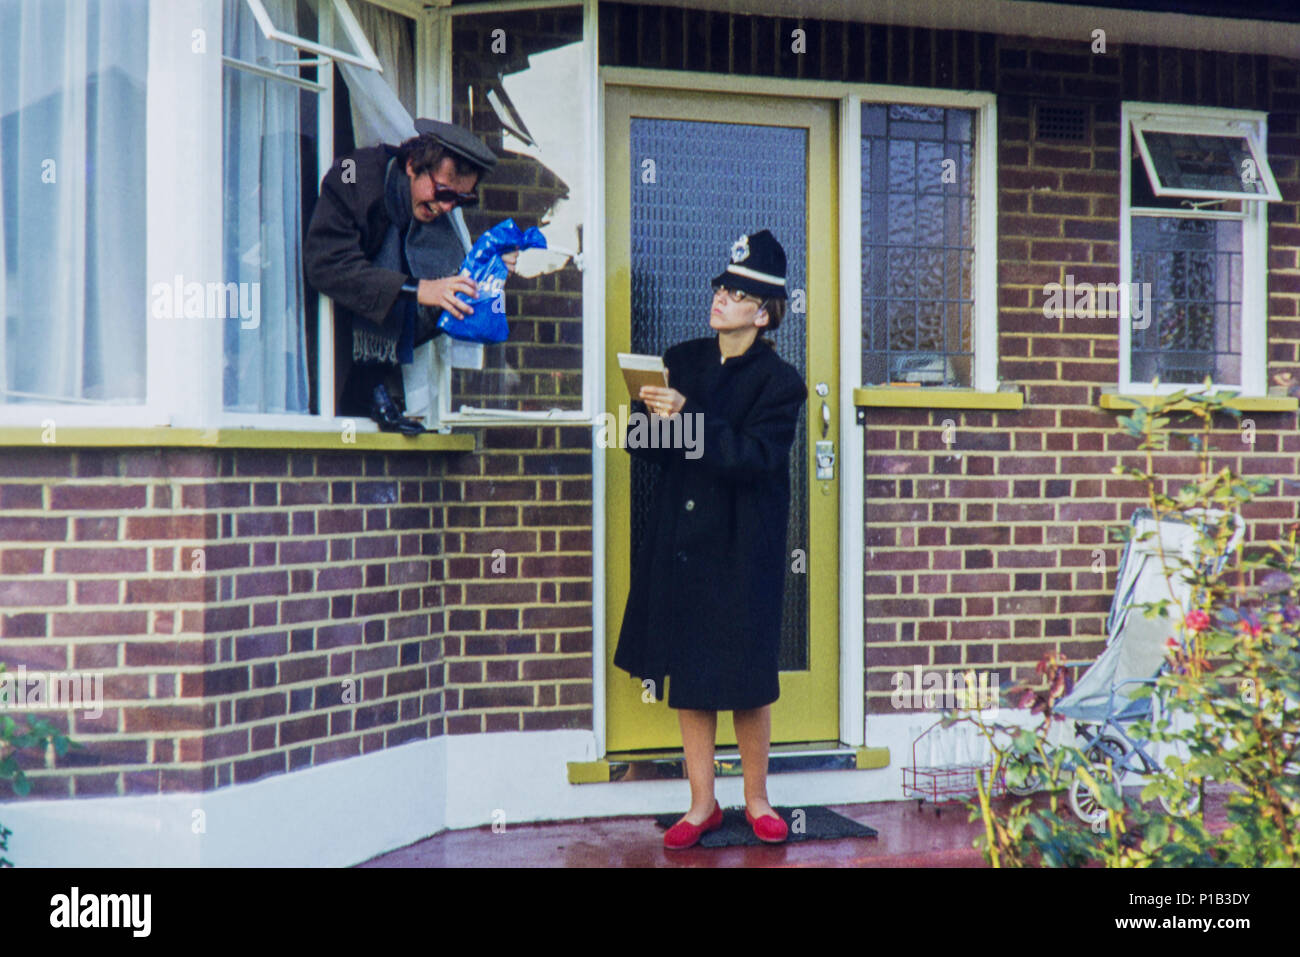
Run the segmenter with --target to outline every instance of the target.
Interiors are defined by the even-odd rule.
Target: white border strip
[[[840,102],[840,208],[839,212],[840,302],[840,522],[840,740],[857,747],[866,742],[865,691],[864,571],[865,557],[864,518],[864,428],[857,424],[852,390],[861,384],[861,129],[861,97],[851,93]]]

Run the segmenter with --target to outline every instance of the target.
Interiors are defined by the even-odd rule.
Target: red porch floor
[[[667,852],[662,846],[662,832],[649,815],[510,825],[503,833],[493,833],[489,826],[446,832],[363,862],[359,867],[718,867],[986,867],[983,856],[972,846],[981,824],[969,821],[966,808],[949,804],[936,816],[932,805],[918,811],[917,803],[911,800],[828,806],[847,817],[877,829],[878,837],[865,839],[819,840],[772,846],[699,848]],[[1207,790],[1206,821],[1213,830],[1225,826],[1226,789],[1211,785]]]
[[[915,801],[829,806],[835,811],[878,830],[878,838],[821,840],[771,846],[704,848],[668,851],[662,847],[662,833],[650,816],[600,818],[508,826],[501,834],[488,827],[446,832],[367,861],[361,867],[947,867],[984,867],[982,855],[971,846],[980,824],[967,821],[968,812],[960,806],[945,807],[938,817],[930,807],[919,813]]]

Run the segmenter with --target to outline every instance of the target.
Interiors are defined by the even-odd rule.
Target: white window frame
[[[322,4],[331,4],[346,35],[360,55],[354,55],[331,45],[326,37],[321,38],[326,42],[315,42],[283,31],[275,26],[262,0],[244,0],[267,39],[284,43],[324,59],[336,60],[382,72],[382,67],[345,0],[322,0]],[[321,21],[322,32],[328,32],[332,25]]]
[[[195,55],[188,44],[176,43],[176,36],[189,37],[211,20],[200,15],[202,4],[169,3],[150,0],[149,11],[145,123],[146,230],[145,273],[150,286],[153,276],[173,276],[172,265],[184,258],[181,247],[163,248],[160,227],[150,228],[163,219],[155,178],[174,187],[173,196],[184,195],[184,208],[196,212],[196,172],[193,154],[180,155],[190,143],[191,129],[176,121],[192,110],[179,110],[177,105],[196,92],[197,67],[203,58]],[[150,427],[168,424],[172,407],[167,398],[184,387],[171,381],[176,371],[164,349],[177,348],[179,336],[165,334],[192,320],[158,320],[146,318],[145,397],[139,404],[74,400],[33,403],[0,403],[0,427],[37,427],[46,430],[51,444],[57,443],[59,427]],[[170,232],[185,232],[180,245],[189,247],[195,237],[173,225]],[[167,77],[168,83],[157,82],[158,77]],[[147,297],[142,306],[149,315]],[[183,187],[177,186],[177,179],[186,181]]]
[[[1267,116],[1265,112],[1128,101],[1121,103],[1119,294],[1119,393],[1140,395],[1167,394],[1197,386],[1181,383],[1132,382],[1130,300],[1132,276],[1132,216],[1147,216],[1234,220],[1242,223],[1241,383],[1212,383],[1212,389],[1231,390],[1249,398],[1267,395],[1267,202],[1263,194],[1253,197],[1238,193],[1223,198],[1241,201],[1242,212],[1195,208],[1183,209],[1131,206],[1131,173],[1135,124],[1140,122],[1143,128],[1183,132],[1203,132],[1229,128],[1235,132],[1246,132],[1258,157],[1267,158]],[[1260,175],[1276,190],[1267,161],[1259,165]]]
[[[254,413],[225,410],[224,389],[218,363],[206,371],[215,378],[210,387],[215,393],[215,404],[209,413],[219,428],[245,428],[331,432],[352,428],[361,433],[380,431],[377,424],[364,416],[338,416],[334,403],[334,304],[328,296],[318,294],[317,337],[315,361],[319,413]],[[305,66],[318,66],[318,80],[314,81],[273,71],[227,57],[222,58],[223,65],[286,82],[317,93],[317,173],[322,178],[334,162],[333,60],[337,59],[382,72],[379,62],[350,10],[342,0],[319,0],[334,5],[342,24],[353,44],[365,54],[361,59],[334,50],[323,35],[324,44],[307,41],[277,30],[272,34],[257,12],[264,11],[261,0],[245,0],[267,37],[319,54],[315,60],[299,61]],[[216,354],[224,356],[224,343],[218,326],[215,345]],[[320,25],[323,34],[328,34],[331,24],[323,19]],[[220,118],[222,101],[218,94],[216,112]],[[409,17],[409,11],[392,10],[397,13]]]
[[[972,383],[961,391],[996,392],[999,388],[997,343],[997,111],[996,94],[875,85],[847,95],[842,102],[841,126],[844,131],[841,153],[841,249],[842,355],[853,355],[857,370],[851,376],[855,388],[862,387],[862,364],[861,115],[862,104],[899,104],[975,110],[973,132],[975,136],[972,223],[973,258],[972,263]],[[918,393],[952,387],[920,386]]]
[[[1131,124],[1135,139],[1154,194],[1158,197],[1181,197],[1195,199],[1221,199],[1230,200],[1245,199],[1268,202],[1280,201],[1281,197],[1255,123],[1245,120],[1208,119],[1200,118],[1194,120],[1155,113],[1134,113]],[[1147,132],[1159,132],[1245,138],[1261,184],[1265,188],[1263,193],[1173,187],[1164,185],[1159,178],[1146,141]]]

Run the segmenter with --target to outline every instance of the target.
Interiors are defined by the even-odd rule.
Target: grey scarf
[[[394,156],[389,162],[385,176],[385,204],[391,223],[374,261],[375,265],[421,278],[439,278],[453,275],[459,271],[466,250],[446,213],[430,223],[423,223],[413,217],[409,178]],[[437,321],[433,311],[402,296],[397,300],[381,326],[356,315],[352,320],[352,345],[354,362],[411,363],[417,315],[426,322]]]

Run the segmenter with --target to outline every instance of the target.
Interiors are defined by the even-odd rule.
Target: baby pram
[[[1186,579],[1181,559],[1203,568],[1213,560],[1199,548],[1202,530],[1212,535],[1227,522],[1233,530],[1223,557],[1206,570],[1219,572],[1226,556],[1244,537],[1245,524],[1240,516],[1217,510],[1190,510],[1182,516],[1164,515],[1158,522],[1149,509],[1141,508],[1132,515],[1132,535],[1121,557],[1117,585],[1107,622],[1108,646],[1055,708],[1056,713],[1073,720],[1078,749],[1088,758],[1094,778],[1122,788],[1126,774],[1151,775],[1161,768],[1148,749],[1149,739],[1136,739],[1131,733],[1134,721],[1158,718],[1159,695],[1133,696],[1142,685],[1154,685],[1167,660],[1167,640],[1181,636],[1179,609],[1189,611],[1193,584]],[[1106,812],[1083,779],[1075,774],[1070,787],[1069,802],[1075,814],[1090,825],[1105,818]],[[1186,815],[1196,812],[1200,794],[1192,794],[1177,802],[1159,798],[1167,813]],[[1164,616],[1147,617],[1141,605],[1172,598]],[[1163,757],[1175,752],[1185,761],[1189,755],[1166,745]],[[1169,577],[1161,569],[1162,549]]]

